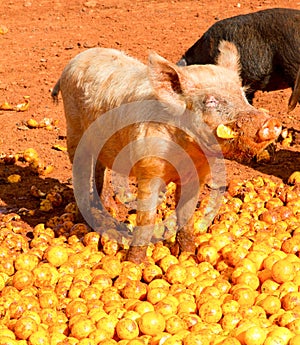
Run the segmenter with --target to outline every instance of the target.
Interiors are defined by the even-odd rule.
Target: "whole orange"
[[[38,329],[38,331],[31,334],[31,335],[28,340],[31,345],[49,345],[49,342],[50,338],[49,333],[45,330],[41,328],[42,329]]]
[[[287,293],[281,300],[282,306],[284,310],[293,310],[293,309],[298,307],[299,309],[300,303],[300,292],[289,292],[291,293]]]
[[[57,296],[54,291],[48,291],[46,292],[42,292],[39,297],[39,301],[42,308],[56,308],[58,304],[58,300]]]
[[[199,315],[204,322],[211,323],[216,323],[221,319],[222,315],[222,310],[219,301],[213,298],[203,303],[199,308]]]
[[[159,333],[164,331],[165,327],[165,320],[163,316],[158,312],[155,311],[152,311],[144,313],[138,321],[139,328],[142,333],[147,335],[151,335],[153,336]]]
[[[244,337],[244,341],[245,345],[263,345],[264,342],[267,336],[267,333],[265,329],[258,327],[251,327],[245,331]]]
[[[100,319],[99,320],[96,325],[97,329],[102,329],[107,332],[107,336],[110,338],[113,338],[115,331],[116,326],[118,322],[118,319],[112,316],[105,316]]]
[[[264,309],[267,314],[274,314],[278,312],[280,310],[281,306],[281,302],[279,298],[275,296],[269,295],[267,295],[263,300],[259,302],[259,305]]]
[[[59,245],[55,246],[53,246],[49,247],[46,253],[46,257],[47,259],[53,266],[58,267],[62,265],[68,261],[69,252],[67,248],[63,246]]]
[[[116,331],[118,336],[121,340],[124,339],[128,340],[136,338],[139,334],[139,328],[137,322],[131,319],[127,318],[120,319],[116,326]]]
[[[147,312],[152,311],[154,311],[154,307],[153,304],[147,301],[138,301],[134,306],[133,310],[142,315]]]
[[[274,263],[271,269],[273,279],[278,283],[282,283],[293,280],[296,274],[294,266],[291,262],[285,259],[280,259]]]
[[[21,253],[16,259],[14,264],[17,271],[18,270],[23,269],[32,270],[37,266],[38,262],[38,258],[36,255],[29,253]]]
[[[38,327],[37,323],[31,318],[29,317],[22,317],[18,319],[15,324],[14,331],[15,335],[20,339],[24,340],[28,339],[31,335],[37,331]]]
[[[83,339],[88,337],[95,329],[96,328],[92,321],[86,317],[83,316],[83,317],[77,320],[78,321],[74,323],[71,328],[71,335],[77,339]]]
[[[167,280],[170,284],[183,283],[183,285],[187,278],[187,272],[185,267],[179,264],[173,264],[175,265],[171,265],[167,270],[165,275]]]
[[[177,315],[173,315],[169,317],[168,317],[166,321],[166,331],[171,334],[175,334],[179,332],[180,330],[185,329],[187,328],[186,323]]]
[[[22,290],[27,287],[29,287],[33,285],[34,279],[32,272],[26,269],[21,269],[16,272],[13,277],[13,286],[17,288],[18,290]]]
[[[148,264],[143,271],[143,278],[146,283],[148,283],[152,281],[154,279],[161,278],[162,274],[162,269],[158,266],[154,264]]]

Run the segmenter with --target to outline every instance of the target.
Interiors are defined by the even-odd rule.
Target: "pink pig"
[[[138,117],[146,119],[124,127],[107,139],[97,159],[96,177],[90,175],[90,179],[95,179],[99,195],[103,188],[104,172],[106,168],[113,169],[115,160],[119,153],[132,142],[147,140],[145,145],[131,145],[129,154],[137,154],[140,159],[136,160],[130,170],[130,175],[135,176],[137,180],[138,191],[137,199],[143,207],[137,207],[137,227],[133,233],[133,237],[126,259],[139,263],[145,260],[147,247],[151,240],[156,216],[158,196],[164,185],[172,181],[176,184],[176,203],[181,199],[180,207],[176,208],[178,230],[176,240],[180,251],[195,252],[195,243],[191,216],[198,199],[201,185],[210,172],[209,155],[214,155],[214,148],[212,142],[217,143],[224,157],[246,163],[263,150],[278,137],[281,131],[280,122],[249,104],[245,96],[239,73],[240,68],[238,52],[234,44],[224,41],[219,46],[220,53],[216,65],[204,65],[178,66],[168,61],[155,53],[150,53],[148,66],[118,50],[102,48],[93,48],[79,54],[68,63],[53,90],[52,97],[56,99],[60,90],[62,95],[67,126],[67,143],[70,160],[73,162],[76,150],[82,137],[92,123],[107,112],[128,103],[154,100],[164,105],[166,117],[170,117],[170,124],[166,121],[147,121],[149,109],[146,105]],[[193,113],[195,121],[191,125],[193,135],[173,123],[172,118],[188,118],[188,113]],[[173,151],[175,145],[180,147],[194,167],[196,174],[191,173],[186,159],[177,158]],[[114,126],[114,122],[99,130],[99,140],[108,128]],[[198,123],[206,126],[209,130],[197,131]],[[146,156],[135,151],[146,150],[150,151]],[[174,167],[172,159],[177,159],[178,169]],[[90,143],[90,148],[97,139],[97,134]],[[197,179],[196,183],[186,186],[190,181]],[[156,151],[151,156],[151,151],[154,146]],[[149,138],[154,138],[153,143],[149,144]],[[200,146],[196,139],[202,141]]]

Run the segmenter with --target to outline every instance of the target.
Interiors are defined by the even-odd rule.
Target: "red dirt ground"
[[[13,105],[24,102],[24,96],[30,96],[30,109],[24,112],[8,111],[0,111],[1,126],[0,147],[0,154],[15,154],[31,147],[37,151],[43,163],[54,166],[53,171],[45,176],[38,175],[25,164],[21,163],[9,165],[0,163],[0,212],[16,211],[22,208],[37,211],[29,217],[24,209],[22,218],[31,225],[45,221],[56,212],[62,212],[62,208],[58,208],[49,214],[39,210],[39,200],[30,195],[30,187],[34,185],[46,192],[55,185],[64,187],[62,206],[73,200],[72,185],[68,183],[71,176],[71,167],[66,152],[55,150],[54,145],[66,146],[65,138],[66,132],[62,102],[55,106],[50,96],[50,92],[67,62],[80,52],[88,48],[97,46],[121,49],[145,62],[149,51],[153,50],[168,59],[174,62],[216,21],[231,16],[274,7],[300,8],[300,2],[292,0],[215,1],[144,0],[134,1],[125,0],[87,1],[42,0],[38,1],[22,0],[2,1],[0,8],[0,28],[9,30],[0,36],[0,104],[6,101]],[[300,148],[296,137],[291,147],[283,147],[278,143],[275,160],[271,162],[244,166],[234,162],[226,161],[228,179],[237,177],[246,179],[255,176],[265,174],[278,181],[283,180],[285,183],[292,172],[300,169]],[[282,90],[277,92],[257,93],[254,105],[269,110],[271,114],[279,117],[288,129],[300,130],[300,105],[288,116],[286,112],[290,90]],[[40,121],[48,117],[58,122],[53,130],[42,128],[28,129],[24,124],[30,118]],[[19,183],[11,184],[7,182],[7,177],[12,174],[19,174],[23,180]]]

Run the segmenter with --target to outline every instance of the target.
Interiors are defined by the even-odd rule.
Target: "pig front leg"
[[[188,252],[195,253],[196,248],[194,231],[193,214],[195,210],[197,204],[200,191],[199,183],[189,183],[188,185],[184,186],[177,185],[175,196],[177,221],[178,227],[176,238],[176,245],[172,248],[172,252],[174,255],[178,255],[180,251],[184,251]]]
[[[137,212],[137,226],[134,230],[133,237],[130,247],[127,254],[127,260],[132,262],[139,263],[143,262],[146,258],[146,252],[152,238],[154,230],[159,194],[163,187],[164,183],[160,178],[150,179],[142,179],[138,180]]]

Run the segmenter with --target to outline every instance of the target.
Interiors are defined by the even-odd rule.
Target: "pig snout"
[[[258,138],[260,142],[274,140],[281,134],[282,128],[280,122],[275,118],[271,118],[267,120],[266,120],[262,127],[258,132]]]
[[[281,122],[275,117],[270,116],[267,111],[263,110],[253,111],[240,113],[238,118],[236,122],[236,128],[238,133],[243,137],[252,138],[253,142],[260,143],[269,142],[273,141],[278,138],[282,130]]]
[[[256,156],[261,153],[264,149],[274,141],[275,141],[280,134],[282,129],[280,121],[261,111],[250,111],[252,112],[241,113],[234,124],[219,125],[216,132],[218,138],[222,138],[221,145],[224,157],[228,159],[232,159],[242,163],[248,163]]]

